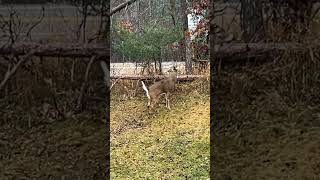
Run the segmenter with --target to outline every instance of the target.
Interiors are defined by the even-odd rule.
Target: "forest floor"
[[[282,68],[279,73],[265,73],[269,76],[262,76],[262,67],[253,67],[245,68],[237,73],[226,73],[225,78],[220,81],[215,89],[215,94],[216,120],[214,128],[214,134],[213,149],[214,159],[213,168],[214,176],[217,180],[234,179],[240,179],[251,180],[260,179],[291,179],[295,180],[312,179],[319,179],[320,175],[320,109],[319,102],[320,98],[318,94],[312,94],[309,92],[318,92],[314,89],[320,88],[314,83],[310,83],[311,89],[302,93],[297,89],[290,91],[295,93],[302,97],[299,101],[290,99],[291,94],[287,93],[288,89],[286,79],[280,76],[285,72]],[[265,72],[273,68],[264,68]],[[309,97],[312,97],[310,101],[304,100]],[[284,82],[274,80],[276,77]],[[256,76],[256,72],[261,73]]]
[[[210,98],[209,93],[201,93],[195,84],[194,86],[190,87],[188,92],[184,91],[178,92],[171,96],[171,110],[165,109],[164,99],[157,108],[158,112],[148,115],[146,105],[147,99],[142,92],[137,96],[123,100],[122,96],[112,95],[111,110],[111,179],[209,179],[210,155],[209,156],[210,143],[209,139],[210,135],[209,121],[210,117]],[[189,86],[185,84],[180,86]]]
[[[273,85],[266,81],[267,87],[260,83],[263,76],[254,76],[251,72],[246,74],[250,78],[243,78],[246,72],[242,72],[218,85],[214,94],[217,120],[214,130],[213,152],[214,156],[213,168],[214,176],[217,180],[232,179],[320,179],[320,97],[315,93],[312,97],[312,102],[302,101],[292,103],[282,91],[281,83]],[[141,178],[184,179],[209,179],[209,133],[210,97],[208,91],[209,82],[178,84],[178,90],[172,97],[171,112],[164,107],[163,101],[157,109],[157,113],[150,115],[146,112],[147,99],[141,88],[136,96],[126,97],[121,94],[113,93],[111,104],[111,179],[137,179]],[[104,112],[102,107],[90,107],[90,112],[68,118],[60,121],[47,117],[37,118],[41,112],[41,107],[29,113],[15,104],[3,106],[2,102],[0,112],[0,179],[105,179],[106,159],[105,124],[101,121]],[[115,85],[114,89],[122,89]]]
[[[0,179],[77,179],[81,180],[88,179],[106,179],[106,162],[105,153],[106,155],[105,136],[106,132],[105,125],[97,114],[88,113],[84,113],[75,117],[64,120],[50,120],[50,118],[42,118],[36,119],[37,116],[28,114],[23,110],[16,109],[12,112],[7,111],[11,107],[7,107],[1,110],[8,112],[1,114],[0,138]],[[28,126],[28,122],[32,122]]]
[[[217,180],[230,179],[244,179],[248,180],[261,179],[319,179],[320,175],[320,118],[319,109],[315,110],[311,110],[307,107],[300,109],[292,109],[292,112],[288,111],[288,116],[267,115],[262,119],[252,119],[254,125],[247,124],[245,128],[234,131],[226,131],[218,133],[214,136],[215,141],[213,146],[215,158],[214,168],[215,172],[215,176]],[[220,122],[228,119],[219,119]]]

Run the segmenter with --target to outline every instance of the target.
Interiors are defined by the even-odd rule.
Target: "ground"
[[[286,128],[275,124],[270,126],[252,128],[246,132],[242,131],[239,132],[239,136],[223,135],[216,136],[215,138],[217,142],[214,147],[215,163],[216,165],[214,169],[216,174],[217,179],[263,179],[316,179],[320,177],[320,128],[294,128],[288,123]],[[285,121],[287,119],[281,119]]]
[[[187,92],[178,92],[173,95],[171,103],[171,110],[167,110],[163,103],[157,108],[158,112],[149,116],[146,110],[147,99],[141,91],[138,96],[124,100],[115,95],[112,96],[111,107],[111,179],[184,179],[209,179],[209,163],[210,157],[209,153],[210,145],[209,141],[210,133],[209,122],[210,116],[210,97],[208,93],[202,93],[195,90]],[[165,102],[163,97],[162,102]]]
[[[297,78],[295,82],[291,80],[296,78],[290,74],[293,71],[288,71],[284,68],[277,69],[272,67],[250,66],[237,71],[239,73],[226,73],[225,77],[229,77],[216,83],[215,94],[216,119],[214,130],[214,140],[212,145],[214,158],[213,165],[214,176],[217,180],[234,179],[246,179],[244,180],[266,179],[270,180],[285,179],[301,180],[308,179],[319,179],[320,175],[320,116],[319,98],[318,91],[317,80],[313,78],[309,79],[309,84],[305,83],[303,92],[299,85],[303,84]],[[267,64],[263,66],[279,66],[279,62]],[[292,67],[285,66],[291,70],[298,66],[302,66],[293,63]],[[310,73],[313,76],[313,69],[309,68],[304,74]],[[300,68],[296,68],[298,72],[296,77],[299,77]],[[296,61],[292,57],[289,61]],[[274,72],[270,73],[271,68]]]
[[[105,140],[105,135],[106,131],[103,123],[97,119],[85,114],[73,119],[69,119],[61,121],[48,122],[44,118],[41,124],[34,125],[30,128],[22,128],[23,126],[15,125],[11,123],[3,124],[0,128],[0,179],[90,179],[105,179],[106,175]],[[12,121],[17,121],[14,116],[5,120]],[[28,116],[23,116],[16,114],[16,117],[24,118]],[[27,120],[28,118],[22,119]]]

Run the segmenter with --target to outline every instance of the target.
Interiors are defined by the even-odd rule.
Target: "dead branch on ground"
[[[109,79],[114,79],[131,80],[152,80],[154,79],[159,80],[167,77],[163,75],[148,76],[134,75],[114,75],[109,77],[111,78]],[[192,81],[198,79],[204,78],[207,76],[199,75],[178,75],[177,78],[178,81]]]
[[[302,43],[289,42],[285,43],[233,43],[221,45],[216,45],[215,48],[215,57],[218,59],[223,59],[223,63],[228,62],[234,62],[245,59],[249,57],[258,57],[279,51],[303,51],[308,49],[309,48],[319,48],[320,46],[319,42],[314,41],[316,42]]]
[[[119,78],[115,80],[112,84],[109,89],[110,92],[114,86],[120,79],[121,78]]]
[[[0,84],[0,90],[5,86],[8,81],[12,76],[13,75],[15,74],[17,70],[24,62],[28,60],[34,55],[35,51],[31,51],[21,59],[19,60],[17,64],[15,64],[11,69],[10,64],[4,78]]]
[[[80,44],[72,45],[67,45],[62,43],[52,44],[46,44],[48,45],[37,43],[17,43],[12,46],[8,46],[7,44],[1,44],[0,42],[0,54],[5,55],[5,54],[24,55],[28,52],[34,49],[36,49],[34,53],[35,56],[59,57],[90,57],[95,56],[100,58],[104,58],[108,59],[109,53],[108,54],[109,47],[93,45],[86,47]]]
[[[76,110],[77,112],[81,110],[83,106],[83,99],[86,89],[87,89],[88,79],[89,74],[92,64],[96,58],[96,56],[93,56],[90,60],[87,66],[86,71],[84,76],[84,80],[81,87],[80,95],[77,102]]]
[[[96,59],[104,59],[109,60],[109,50],[110,50],[108,46],[102,46],[97,44],[84,46],[80,44],[67,45],[65,44],[52,44],[26,43],[17,43],[12,46],[8,46],[7,44],[1,46],[0,42],[0,54],[5,55],[24,55],[33,50],[35,56],[63,57],[89,57],[96,56]],[[286,43],[232,43],[220,45],[215,45],[215,54],[216,58],[220,58],[226,61],[234,61],[248,57],[256,57],[277,51],[301,51],[305,50],[309,48],[319,48],[320,44],[317,42],[312,42],[307,44],[291,42]]]

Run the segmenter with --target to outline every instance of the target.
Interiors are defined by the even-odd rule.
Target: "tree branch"
[[[128,1],[123,3],[112,9],[110,13],[107,15],[111,16],[117,12],[121,10],[127,6],[128,6],[134,3],[136,0],[128,0]]]
[[[77,112],[81,111],[81,110],[83,106],[83,98],[86,91],[88,82],[89,74],[91,67],[93,63],[96,58],[94,55],[90,60],[87,66],[86,71],[84,77],[84,81],[82,83],[80,94],[80,95],[77,102],[76,110]]]
[[[26,61],[30,59],[30,56],[31,58],[34,54],[34,51],[29,52],[27,55],[26,55],[19,61],[18,62],[18,63],[14,65],[12,69],[11,69],[9,65],[8,70],[6,73],[4,78],[0,84],[0,89],[1,91],[4,86],[5,86],[8,81],[15,73],[19,67],[21,65]]]

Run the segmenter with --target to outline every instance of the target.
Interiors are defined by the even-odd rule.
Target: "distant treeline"
[[[82,2],[83,0],[0,0],[0,3],[5,4],[37,4],[54,3],[66,3],[70,4],[73,3],[71,4],[77,3],[77,4]],[[87,1],[89,0],[84,0],[84,2],[87,3],[91,2],[96,3],[97,3],[97,4],[101,2],[101,0],[93,0]]]

